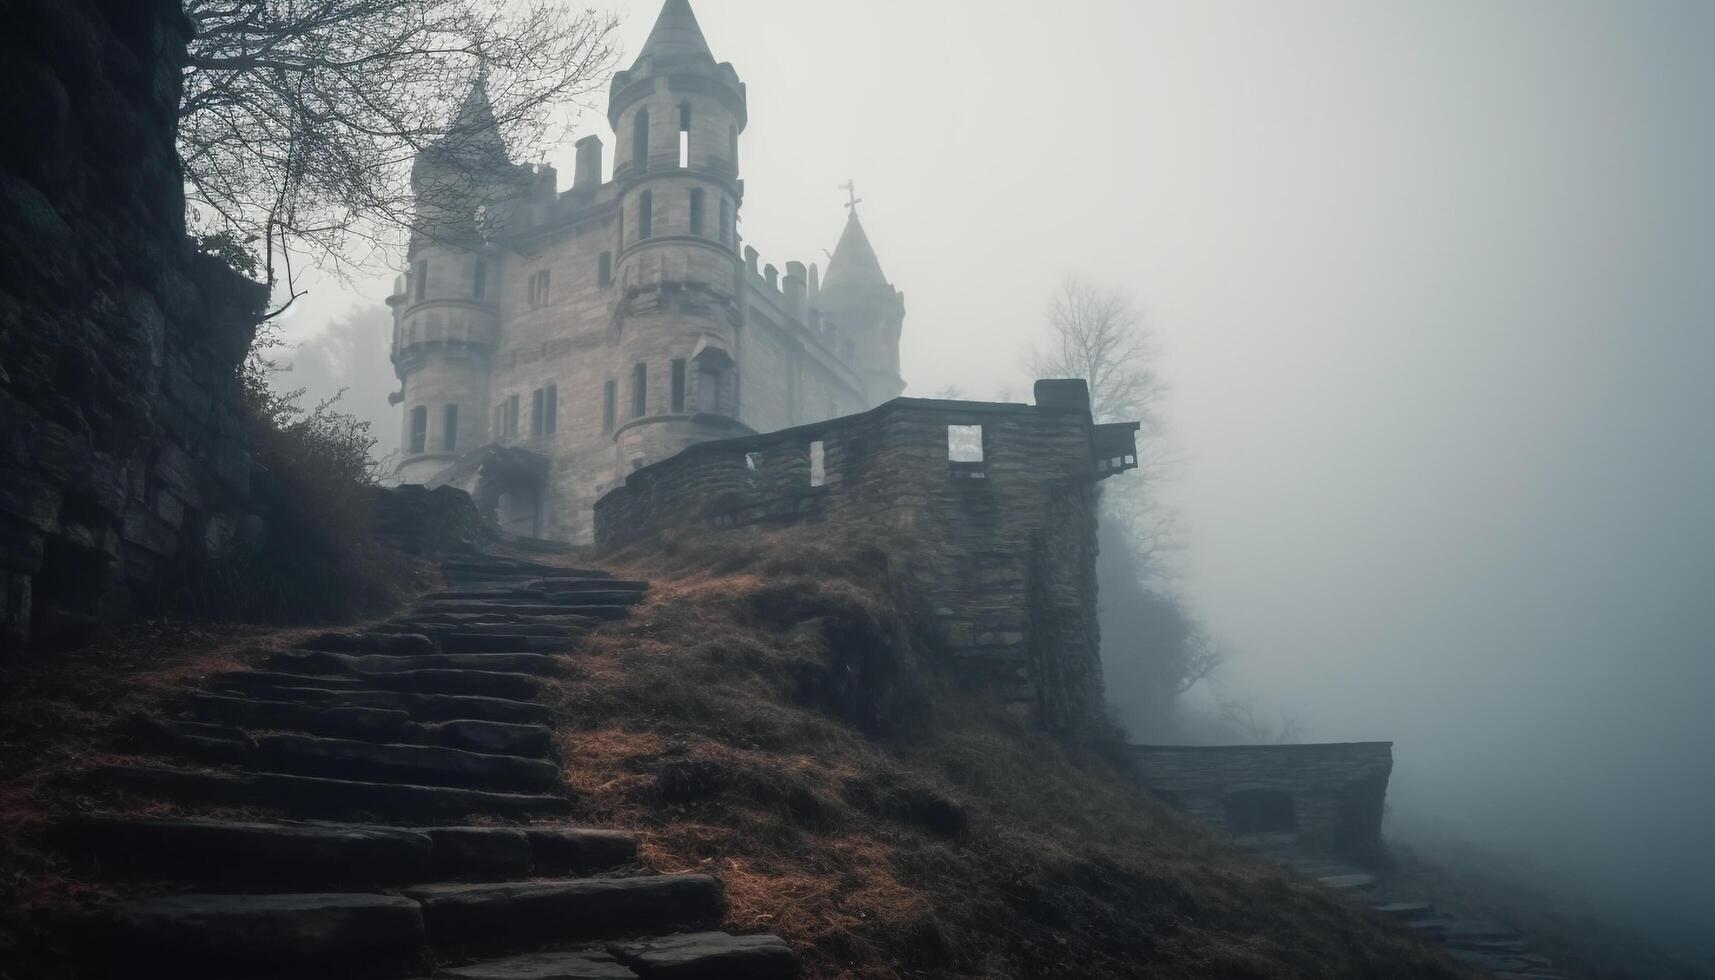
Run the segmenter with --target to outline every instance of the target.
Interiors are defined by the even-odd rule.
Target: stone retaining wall
[[[596,543],[608,549],[653,535],[802,523],[909,543],[896,557],[962,677],[1016,705],[1029,707],[1046,725],[1075,727],[1103,710],[1095,577],[1097,480],[1135,465],[1134,425],[1092,426],[1083,382],[1039,382],[1036,406],[901,398],[864,413],[760,436],[701,443],[635,473],[595,505]],[[952,460],[950,441],[981,449],[981,460]],[[980,427],[954,433],[950,426]]]
[[[18,0],[8,5],[0,41],[0,181],[0,499],[0,643],[69,637],[97,622],[148,610],[207,554],[224,550],[244,524],[250,465],[239,421],[239,368],[267,292],[193,249],[185,233],[183,191],[174,141],[188,23],[174,0]]]
[[[1286,745],[1188,746],[1132,746],[1131,756],[1140,781],[1171,803],[1244,837],[1274,838],[1279,843],[1366,859],[1380,848],[1380,828],[1392,763],[1391,742]]]

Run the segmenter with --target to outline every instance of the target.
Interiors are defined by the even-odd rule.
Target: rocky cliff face
[[[267,291],[196,251],[185,235],[183,189],[174,143],[183,56],[191,28],[174,0],[5,0],[0,3],[0,134],[0,373],[0,643],[73,637],[95,622],[148,610],[209,556],[221,554],[244,530],[250,468],[239,417],[239,369]]]

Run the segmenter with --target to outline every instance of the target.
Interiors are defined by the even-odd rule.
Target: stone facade
[[[9,136],[0,143],[0,472],[0,638],[4,643],[72,637],[96,621],[148,610],[206,555],[223,551],[242,527],[251,469],[240,425],[238,372],[267,292],[193,249],[185,234],[182,183],[174,142],[188,23],[174,0],[23,0],[9,5],[0,42],[0,126]]]
[[[635,64],[612,82],[608,119],[619,139],[612,181],[602,182],[603,142],[593,135],[579,142],[572,187],[561,191],[553,168],[514,165],[498,135],[482,81],[473,90],[445,141],[419,155],[413,175],[425,224],[390,303],[395,312],[394,360],[400,379],[404,455],[397,474],[403,482],[459,486],[493,502],[491,513],[507,530],[523,535],[584,542],[592,539],[591,506],[630,472],[698,442],[799,425],[861,411],[898,395],[903,297],[886,281],[853,207],[824,281],[813,264],[766,265],[737,232],[744,191],[739,162],[740,136],[748,122],[746,90],[732,65],[715,62],[687,0],[669,0]],[[541,464],[485,474],[495,446],[536,454]]]
[[[1392,742],[1283,745],[1187,746],[1133,746],[1130,755],[1142,783],[1179,807],[1246,838],[1365,859],[1379,853],[1381,824],[1392,763]]]
[[[1083,381],[1042,381],[1036,385],[1036,406],[901,398],[860,414],[769,434],[702,443],[633,473],[595,505],[595,533],[604,550],[656,535],[763,525],[810,524],[902,543],[894,554],[962,680],[1029,709],[1050,726],[1075,726],[1101,714],[1102,694],[1095,574],[1097,481],[1136,466],[1135,423],[1093,426]]]

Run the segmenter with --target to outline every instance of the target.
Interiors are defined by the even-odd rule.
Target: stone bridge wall
[[[900,398],[861,414],[764,435],[701,443],[635,473],[595,505],[597,544],[608,549],[653,535],[803,523],[838,531],[860,531],[900,545],[895,557],[963,679],[1029,709],[1050,726],[1077,726],[1102,711],[1102,683],[1095,609],[1096,481],[1111,471],[1095,458],[1093,432],[1109,427],[1092,426],[1082,382],[1043,382],[1035,406]],[[981,449],[981,461],[950,460],[950,440]],[[949,426],[981,427],[952,435]],[[819,446],[821,472],[812,471]]]
[[[205,555],[225,549],[245,515],[250,464],[240,429],[238,368],[252,339],[255,313],[267,296],[215,260],[195,254],[185,233],[183,191],[174,142],[188,24],[175,0],[18,0],[7,5],[0,49],[0,218],[0,645],[74,635],[95,622],[147,610]]]
[[[1392,763],[1392,742],[1320,744],[1211,746],[1133,746],[1130,754],[1140,780],[1159,795],[1183,809],[1226,828],[1242,837],[1274,838],[1281,843],[1363,859],[1372,856],[1380,846],[1380,828]]]

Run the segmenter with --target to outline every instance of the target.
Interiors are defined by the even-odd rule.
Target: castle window
[[[634,121],[632,156],[634,170],[638,173],[644,172],[648,166],[649,140],[649,128],[650,122],[648,109],[639,109]]]
[[[429,276],[429,263],[425,260],[416,263],[415,280],[416,301],[421,301],[425,299]]]
[[[684,412],[686,407],[686,400],[687,362],[682,359],[676,359],[671,362],[671,411],[675,414],[680,414]]]
[[[456,450],[457,445],[459,408],[455,403],[444,406],[442,440],[442,450],[449,452]]]
[[[652,191],[645,190],[641,194],[639,200],[638,235],[640,240],[652,237],[652,211],[653,201]]]
[[[532,309],[540,308],[548,303],[550,284],[550,274],[547,269],[537,271],[531,278],[528,285],[528,302]]]
[[[540,388],[532,391],[531,426],[530,430],[532,438],[539,439],[546,434],[545,423],[545,390]]]
[[[426,451],[427,429],[427,407],[419,406],[412,410],[411,415],[409,450],[411,454],[420,454]]]
[[[737,125],[732,125],[729,129],[729,152],[730,158],[735,170],[737,169],[738,161],[739,137],[739,131]]]
[[[598,266],[598,285],[605,288],[612,285],[613,277],[613,257],[611,252],[604,252],[599,255]]]
[[[947,429],[948,433],[948,457],[951,462],[960,463],[982,463],[985,458],[984,436],[983,427],[979,425],[948,425]]]
[[[679,165],[681,169],[690,167],[690,148],[691,108],[688,102],[680,106]]]
[[[721,199],[719,221],[719,239],[722,245],[734,248],[736,235],[735,224],[735,213],[730,199],[723,195]]]
[[[488,264],[485,259],[479,259],[475,262],[473,284],[473,297],[479,300],[485,298]]]
[[[810,476],[810,487],[822,487],[825,483],[825,446],[822,440],[812,441],[809,448]]]
[[[634,418],[642,418],[647,412],[647,371],[646,364],[640,362],[634,366],[632,389],[632,413]]]
[[[617,382],[610,380],[604,384],[603,419],[603,433],[611,433],[614,429],[616,424],[617,406]]]
[[[544,399],[545,403],[544,412],[544,430],[548,435],[557,432],[557,385],[548,385],[544,390]]]
[[[519,430],[521,396],[513,395],[506,401],[505,422],[505,434],[510,437],[517,437]]]
[[[692,235],[701,237],[704,232],[704,192],[700,189],[691,189],[689,193],[690,197],[690,230]]]

